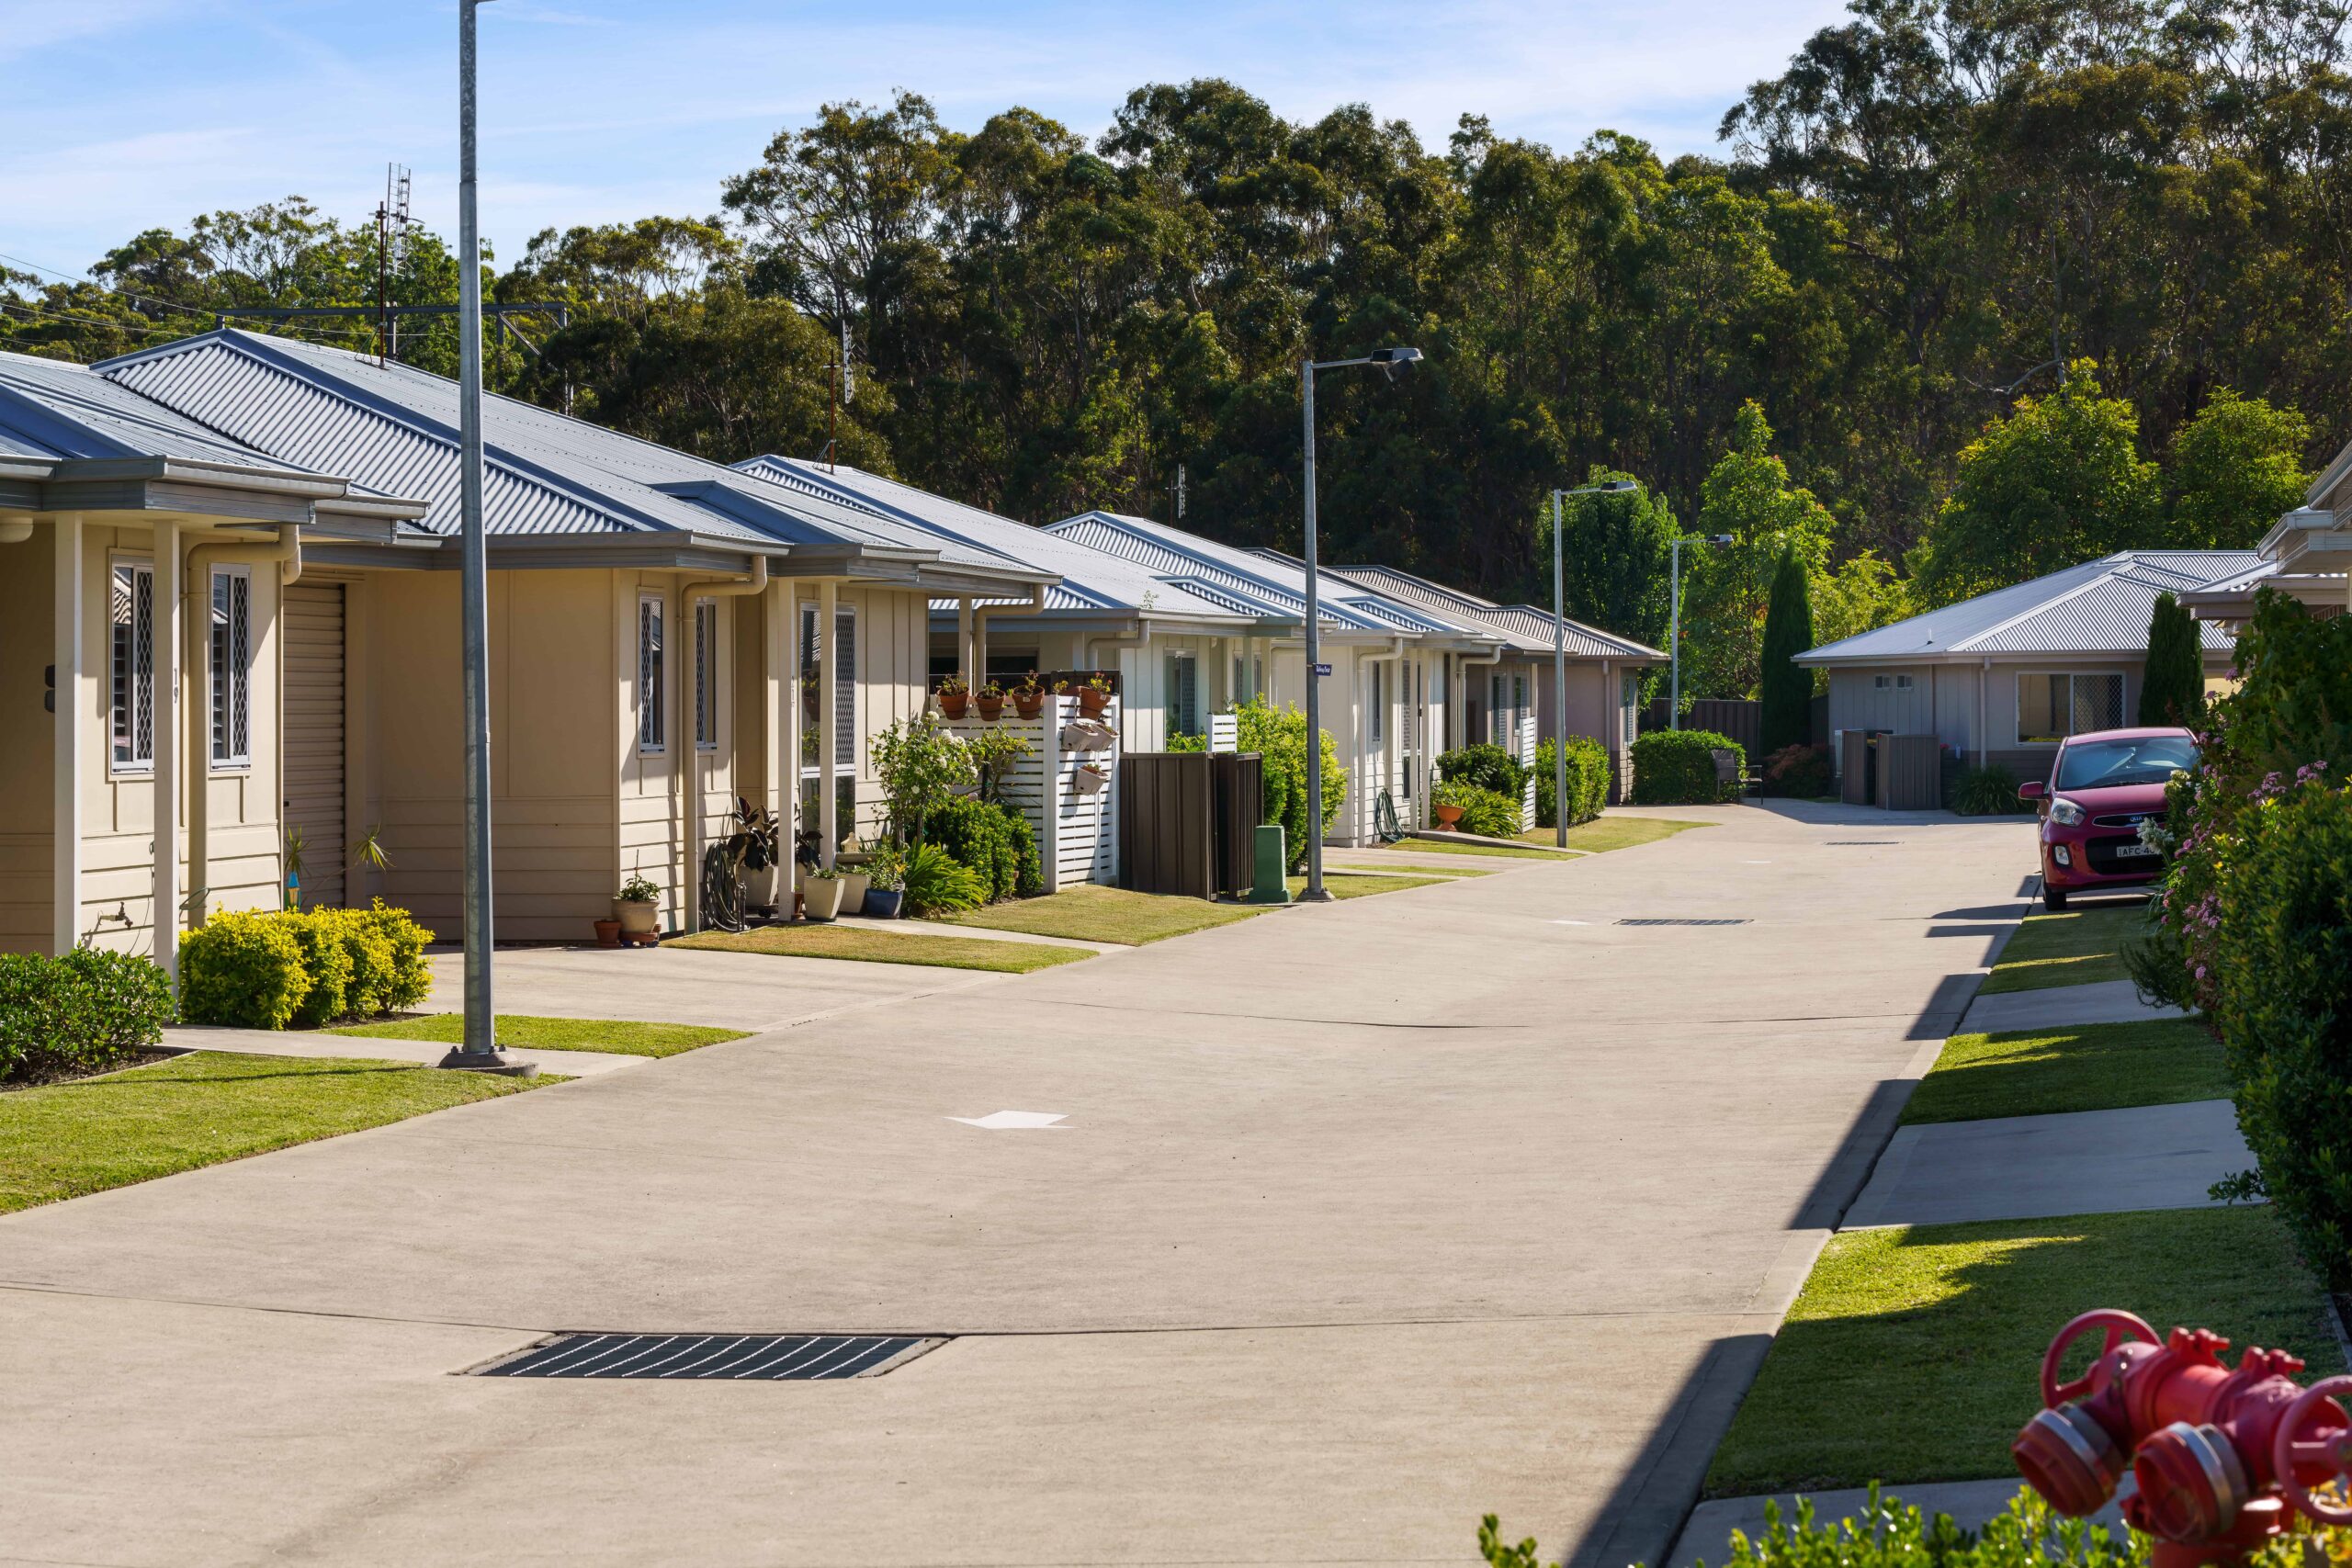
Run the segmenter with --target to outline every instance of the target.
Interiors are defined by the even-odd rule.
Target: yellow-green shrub
[[[370,1016],[413,1008],[424,1000],[431,983],[423,950],[432,937],[403,911],[378,902],[367,910],[326,908],[300,911],[231,911],[215,916],[182,940],[182,1012],[189,1021],[262,1029],[314,1028],[349,1017]]]
[[[221,911],[181,939],[181,1015],[189,1022],[268,1030],[285,1029],[311,991],[311,981],[294,925],[302,918],[283,913]]]

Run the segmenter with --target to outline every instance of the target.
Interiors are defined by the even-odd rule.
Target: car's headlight
[[[2076,803],[2064,797],[2058,797],[2051,804],[2050,819],[2059,825],[2070,827],[2080,825],[2086,818],[2086,811]]]

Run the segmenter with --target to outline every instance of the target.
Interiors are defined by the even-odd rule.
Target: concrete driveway
[[[1024,977],[846,978],[912,989],[660,1064],[0,1219],[0,1438],[11,1458],[0,1558],[125,1564],[479,1562],[1021,1564],[1474,1562],[1477,1516],[1610,1566],[1661,1551],[1767,1335],[1885,1137],[1894,1110],[2015,913],[2030,829],[1833,810],[1724,808],[1716,826],[1637,849],[1261,919]],[[559,1330],[910,1331],[959,1337],[885,1377],[833,1384],[474,1380],[453,1373]],[[695,1019],[723,974],[762,987],[791,960],[679,953],[714,964],[676,978],[597,953],[529,1011],[630,968],[636,1016]],[[1061,1114],[1055,1129],[995,1133],[955,1121],[1006,1109]]]

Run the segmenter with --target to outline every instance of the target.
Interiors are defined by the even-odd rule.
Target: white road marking
[[[948,1117],[948,1120],[986,1130],[1024,1130],[1035,1129],[1069,1130],[1057,1125],[1066,1121],[1066,1113],[1050,1113],[1005,1110],[979,1118]]]
[[[1584,920],[1569,919],[1557,919],[1546,922],[1556,924],[1574,926],[1585,926],[1591,923]]]

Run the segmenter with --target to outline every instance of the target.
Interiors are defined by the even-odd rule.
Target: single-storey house
[[[1269,644],[1299,637],[1300,618],[1174,574],[1156,573],[1130,558],[852,468],[769,455],[736,465],[739,470],[797,491],[1027,562],[1059,577],[1038,596],[1013,599],[942,598],[932,603],[929,668],[933,677],[957,673],[975,688],[988,678],[1008,687],[1027,673],[1108,670],[1119,677],[1122,745],[1131,750],[1160,750],[1170,736],[1204,734],[1208,715],[1262,687]]]
[[[1567,734],[1599,740],[1611,757],[1612,799],[1621,799],[1631,774],[1631,746],[1636,733],[1643,671],[1666,662],[1666,655],[1645,645],[1528,604],[1504,605],[1387,566],[1331,568],[1332,574],[1448,620],[1468,634],[1499,637],[1493,663],[1482,671],[1476,658],[1456,660],[1455,728],[1449,736],[1450,746],[1476,741],[1505,743],[1531,711],[1538,738],[1552,739],[1558,727],[1558,705],[1554,691],[1555,634],[1566,651]]]
[[[2314,613],[2332,615],[2352,608],[2352,448],[2312,487],[2311,504],[2282,515],[2259,542],[2253,565],[2179,596],[2197,619],[2233,631],[2252,617],[2256,591],[2267,587],[2290,595]]]
[[[1937,735],[1950,761],[2006,767],[2022,780],[2043,776],[2059,742],[2073,734],[2129,725],[2136,714],[2154,602],[2161,591],[2178,595],[2256,566],[2252,551],[2126,550],[1815,649],[1796,657],[1797,664],[1828,671],[1828,724],[1835,738],[1849,730]],[[2233,639],[2217,625],[2201,628],[2207,677],[2216,681],[2228,673]]]
[[[319,804],[312,744],[288,753],[282,738],[314,724],[315,553],[323,542],[408,539],[427,508],[221,435],[79,365],[0,353],[0,951],[57,953],[84,943],[150,953],[175,969],[177,943],[154,935],[211,909],[277,906],[286,821]],[[344,850],[320,843],[313,864],[339,870]]]
[[[870,828],[881,803],[869,738],[926,705],[931,602],[941,596],[1030,597],[1057,580],[1052,571],[515,400],[484,398],[485,512],[490,565],[497,937],[577,940],[633,874],[659,886],[665,927],[694,926],[703,849],[724,833],[738,795],[819,829],[828,855],[854,824]],[[439,929],[454,929],[460,910],[462,779],[459,739],[457,385],[443,377],[290,339],[222,330],[101,363],[93,373],[119,393],[293,468],[423,502],[416,520],[311,546],[284,645],[288,789],[281,827],[301,834],[306,894],[356,903],[378,892]],[[380,873],[353,859],[363,839],[390,857]]]

